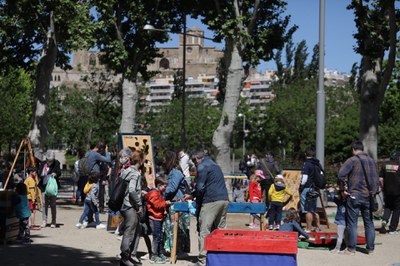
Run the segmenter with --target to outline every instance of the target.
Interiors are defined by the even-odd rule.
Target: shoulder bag
[[[371,193],[371,189],[370,186],[365,169],[361,159],[357,154],[356,156],[359,160],[363,170],[364,175],[368,190],[369,190],[369,194],[370,210],[372,212],[376,212],[379,208],[379,206],[376,199],[376,195]]]

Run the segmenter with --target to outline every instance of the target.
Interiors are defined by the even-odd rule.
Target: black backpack
[[[79,159],[78,164],[78,172],[79,176],[89,176],[91,174],[91,170],[92,170],[89,165],[88,159],[88,155],[85,155],[83,158]]]
[[[327,177],[324,171],[320,165],[315,165],[314,168],[314,185],[319,189],[324,189],[327,183]]]
[[[111,211],[115,212],[119,211],[122,207],[126,193],[127,187],[128,185],[126,181],[119,177],[116,181],[115,185],[108,202],[108,206]]]

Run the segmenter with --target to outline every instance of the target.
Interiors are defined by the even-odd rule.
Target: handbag
[[[378,211],[379,207],[378,203],[376,199],[376,194],[374,194],[370,193],[369,197],[370,209],[371,212],[375,212]],[[370,190],[370,186],[366,173],[364,166],[359,156],[357,154],[356,156],[359,160],[361,164],[363,171],[366,183],[369,190]]]

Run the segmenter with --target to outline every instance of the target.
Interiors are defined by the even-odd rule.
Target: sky
[[[356,30],[353,11],[345,8],[351,1],[343,0],[325,0],[325,68],[346,73],[350,73],[353,63],[359,63],[361,57],[353,51],[356,41],[353,36]],[[313,47],[319,40],[319,6],[320,0],[287,0],[288,4],[286,14],[291,15],[291,25],[295,24],[299,27],[293,36],[293,41],[295,45],[301,41],[306,40],[310,60],[311,59]],[[208,31],[205,26],[199,20],[188,19],[187,26],[189,28],[195,26],[204,30],[205,37],[213,37],[212,32]],[[275,63],[272,61],[268,62],[263,62],[256,68],[262,72],[268,69],[276,69]],[[178,37],[171,35],[171,41],[167,43],[160,45],[160,47],[169,47],[178,45]],[[223,50],[223,44],[214,43],[205,39],[205,46],[214,46]]]

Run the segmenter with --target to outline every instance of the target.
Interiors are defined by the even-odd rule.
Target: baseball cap
[[[263,179],[265,179],[266,178],[263,172],[263,171],[258,169],[258,170],[255,171],[255,175],[261,177]]]

